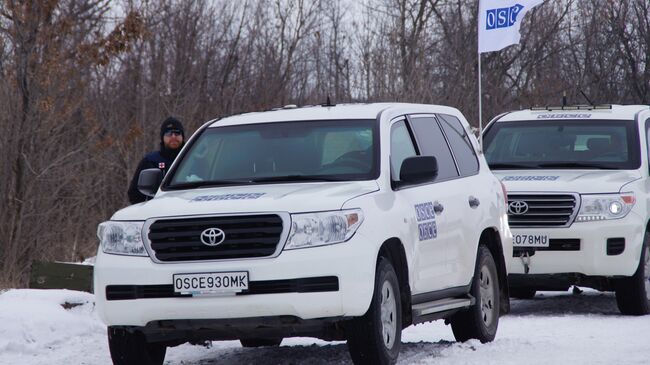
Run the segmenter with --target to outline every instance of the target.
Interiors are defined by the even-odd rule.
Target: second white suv
[[[640,315],[650,313],[650,189],[648,143],[650,136],[650,106],[595,106],[543,108],[510,112],[496,118],[487,128],[484,134],[485,155],[491,168],[508,188],[509,220],[513,233],[514,256],[509,258],[511,294],[516,297],[531,298],[537,290],[565,290],[571,285],[582,285],[605,291],[615,291],[619,310],[625,314]]]
[[[245,114],[208,122],[191,138],[163,180],[160,169],[142,171],[139,188],[154,199],[118,211],[98,228],[100,246],[96,262],[94,284],[98,311],[108,327],[109,345],[114,364],[162,364],[167,347],[187,342],[239,339],[243,346],[278,346],[284,337],[312,336],[330,340],[347,340],[353,361],[360,364],[394,364],[400,350],[402,329],[416,323],[447,318],[457,339],[491,341],[496,333],[500,312],[508,309],[505,257],[512,255],[503,186],[489,170],[483,156],[476,153],[478,145],[460,111],[448,107],[411,104],[374,104],[366,105],[320,106]]]

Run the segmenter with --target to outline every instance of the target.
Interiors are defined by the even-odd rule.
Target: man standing
[[[140,173],[143,170],[151,168],[160,168],[165,174],[180,151],[184,143],[184,131],[182,123],[174,117],[169,117],[161,123],[160,134],[161,141],[160,146],[160,150],[149,153],[141,160],[131,181],[128,191],[129,203],[134,204],[146,201],[147,197],[138,190],[137,186]]]

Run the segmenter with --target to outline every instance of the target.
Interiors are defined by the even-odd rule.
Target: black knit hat
[[[160,136],[161,140],[166,132],[169,131],[179,131],[184,138],[184,129],[182,123],[177,119],[173,117],[169,117],[163,121],[161,125],[160,132]]]

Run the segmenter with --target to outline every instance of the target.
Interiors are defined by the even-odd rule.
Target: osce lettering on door
[[[424,203],[416,204],[415,206],[416,218],[418,222],[419,236],[419,240],[422,241],[434,239],[437,237],[437,230],[435,218],[435,214],[434,207],[432,202],[426,202]]]

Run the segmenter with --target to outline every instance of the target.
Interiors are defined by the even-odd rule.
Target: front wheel
[[[450,319],[452,330],[457,341],[463,342],[472,339],[479,339],[482,343],[491,342],[494,338],[498,327],[500,303],[498,275],[494,259],[488,248],[480,244],[478,251],[476,266],[471,288],[471,295],[475,298],[476,302],[472,307],[454,314]]]
[[[632,277],[621,279],[617,282],[616,293],[617,304],[621,313],[627,315],[645,315],[650,313],[650,235],[646,233],[639,263],[637,270]]]
[[[131,365],[135,364],[142,365],[162,365],[166,352],[166,346],[162,344],[148,343],[145,337],[142,333],[136,331],[132,332],[121,328],[108,327],[108,338],[110,354],[114,365]]]
[[[401,311],[400,290],[396,273],[390,261],[381,257],[377,266],[374,292],[369,309],[363,317],[356,318],[349,323],[347,337],[348,348],[354,364],[371,364],[383,365],[394,364],[397,360],[401,345],[402,316]]]

